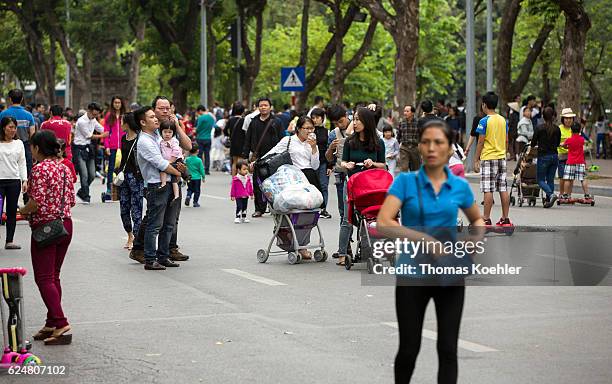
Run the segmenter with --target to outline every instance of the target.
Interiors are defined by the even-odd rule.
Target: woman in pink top
[[[122,119],[126,111],[125,105],[122,98],[119,96],[113,96],[110,105],[110,111],[105,115],[104,122],[104,131],[110,133],[104,140],[105,153],[108,158],[108,165],[106,182],[107,186],[106,197],[110,200],[111,189],[115,165],[115,162],[117,150],[121,148],[121,139],[125,132],[121,129]]]

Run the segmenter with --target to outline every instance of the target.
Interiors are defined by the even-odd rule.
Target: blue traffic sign
[[[305,67],[301,66],[302,67],[281,67],[281,91],[304,91],[306,82],[305,75]]]

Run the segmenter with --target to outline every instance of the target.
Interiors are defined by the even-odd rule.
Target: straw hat
[[[576,115],[572,110],[571,108],[563,108],[561,113],[561,117],[575,117]]]
[[[509,108],[516,112],[519,112],[519,106],[518,102],[509,102],[507,104]]]

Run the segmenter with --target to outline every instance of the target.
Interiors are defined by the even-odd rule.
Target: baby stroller
[[[24,315],[23,292],[22,277],[26,274],[26,270],[22,268],[0,268],[0,274],[2,293],[2,299],[0,299],[0,313],[1,327],[3,331],[4,350],[0,362],[0,369],[7,369],[12,366],[40,365],[41,361],[38,357],[29,352],[31,348],[31,343],[25,339],[26,329]],[[8,305],[8,317],[5,310],[3,302]]]
[[[519,159],[515,168],[513,181],[510,190],[510,202],[513,207],[517,202],[519,207],[522,207],[524,202],[527,202],[529,206],[535,206],[538,198],[541,194],[539,185],[537,181],[537,167],[534,160],[537,158],[537,150],[529,145],[519,154]],[[516,192],[518,196],[512,196]]]
[[[345,262],[345,270],[350,270],[353,264],[366,262],[368,273],[373,274],[375,264],[380,264],[384,261],[388,261],[390,265],[394,265],[395,254],[385,255],[381,257],[374,257],[373,250],[376,242],[381,242],[387,240],[376,229],[376,219],[379,211],[386,197],[388,190],[393,182],[393,177],[388,171],[381,169],[371,169],[359,173],[349,178],[347,185],[348,221],[357,228],[357,250],[353,256],[347,255]]]
[[[293,209],[286,211],[280,211],[274,209],[270,200],[267,195],[268,203],[274,222],[273,236],[269,242],[267,249],[259,249],[257,252],[257,260],[261,263],[265,263],[270,255],[277,255],[286,254],[290,264],[296,264],[302,262],[302,256],[298,251],[312,249],[316,249],[313,255],[313,259],[317,262],[323,262],[327,260],[328,256],[325,246],[322,232],[318,224],[320,213],[319,209],[313,209],[303,210]],[[315,244],[310,244],[311,231],[316,227],[318,234],[319,242]],[[256,167],[257,181],[262,189],[263,180],[266,178],[266,172],[258,172]],[[275,239],[276,245],[282,250],[278,251],[270,251]]]

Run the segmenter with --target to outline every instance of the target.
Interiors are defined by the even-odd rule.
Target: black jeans
[[[254,180],[253,186],[255,202],[255,210],[256,212],[265,213],[267,206],[267,202],[257,180]]]
[[[6,201],[6,214],[7,218],[6,223],[6,243],[11,243],[13,240],[16,227],[16,215],[18,204],[19,195],[21,191],[21,181],[17,179],[0,179],[0,195],[4,197],[4,201]],[[0,214],[2,211],[2,204],[0,201]]]
[[[235,199],[236,203],[236,216],[237,218],[241,217],[242,213],[242,217],[246,217],[246,213],[248,205],[248,197],[244,197],[246,198],[237,198]]]
[[[198,203],[201,191],[201,179],[193,179],[189,181],[188,186],[186,198],[190,200],[193,194],[193,201],[194,203]]]
[[[458,374],[457,351],[457,346],[464,299],[465,287],[461,286],[444,287],[434,286],[396,286],[396,310],[399,332],[399,348],[395,360],[394,368],[395,374],[395,383],[409,383],[414,370],[416,360],[420,349],[423,321],[429,300],[433,298],[435,305],[437,321],[437,347],[439,364],[438,377],[438,384],[456,383]]]

